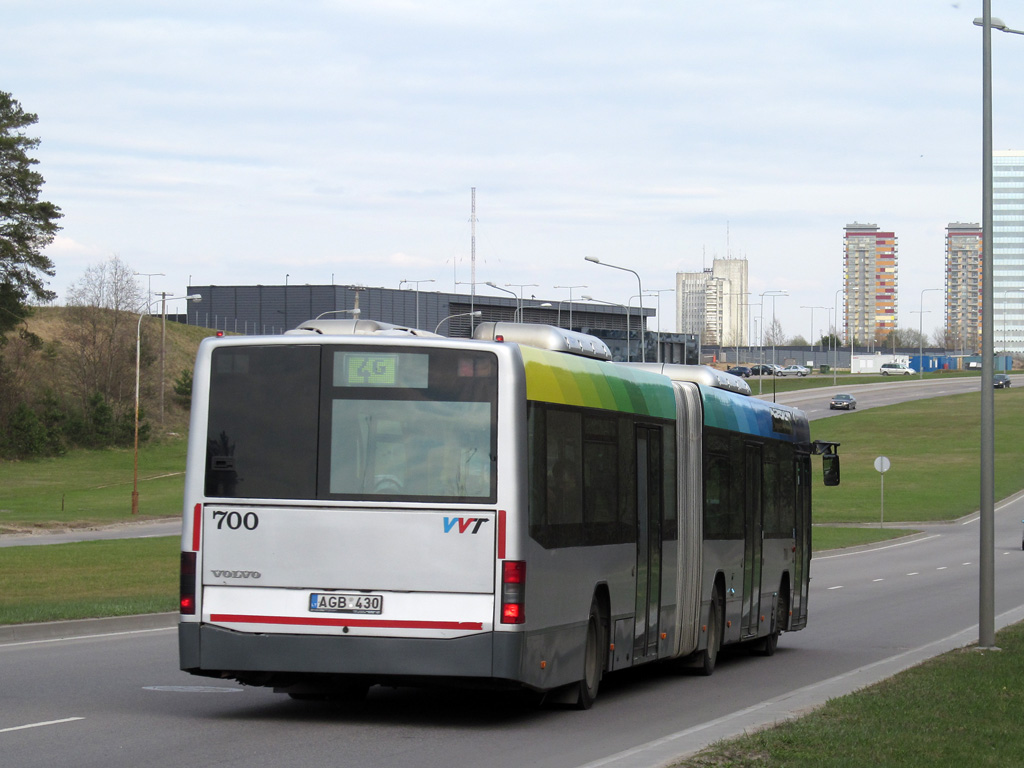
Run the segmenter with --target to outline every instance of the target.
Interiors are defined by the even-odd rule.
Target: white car
[[[880,371],[881,375],[912,375],[916,372],[914,369],[903,363],[882,363]]]
[[[809,369],[803,366],[797,365],[789,365],[781,369],[778,373],[779,376],[795,375],[803,377],[809,374]]]

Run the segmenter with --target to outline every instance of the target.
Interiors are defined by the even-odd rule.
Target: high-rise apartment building
[[[993,222],[992,245],[993,349],[1017,355],[1024,354],[1024,151],[994,151],[993,156]]]
[[[676,273],[677,320],[677,332],[699,334],[703,344],[719,344],[729,346],[746,346],[748,337],[748,263],[746,259],[719,259],[715,258],[711,269],[705,269],[700,272]]]
[[[945,268],[945,347],[966,354],[975,354],[980,350],[981,328],[981,296],[982,230],[980,224],[949,223],[946,229]]]
[[[898,273],[897,240],[895,233],[879,231],[878,225],[853,223],[845,226],[844,245],[844,296],[845,300],[844,327],[846,343],[869,344],[880,341],[896,328],[898,304]]]

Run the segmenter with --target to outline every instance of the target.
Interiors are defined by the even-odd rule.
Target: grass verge
[[[109,616],[133,615],[177,610],[178,575],[180,552],[180,537],[174,536],[3,548],[0,560],[0,583],[5,587],[0,593],[0,624],[13,624]]]
[[[832,488],[814,487],[814,520],[818,523],[877,523],[884,516],[885,522],[906,522],[951,520],[977,511],[979,497],[980,393],[970,393],[870,409],[810,423],[813,438],[841,442],[842,485]],[[1024,446],[1019,438],[1024,430],[1024,388],[998,390],[995,405],[995,498],[1002,499],[1024,488]],[[883,511],[882,477],[872,466],[877,456],[887,456],[892,467],[884,476],[884,507]]]
[[[13,462],[0,462],[0,485],[4,490],[0,516],[0,532],[14,532],[31,528],[80,527],[180,515],[182,509],[186,440],[181,436],[139,446],[138,477],[140,508],[138,517],[131,516],[134,456],[132,449],[76,450],[58,458]]]
[[[824,526],[814,526],[812,533],[813,552],[851,547],[881,542],[912,535],[917,532],[912,529],[882,528],[859,528]]]
[[[972,648],[949,652],[862,691],[830,701],[823,708],[800,719],[736,739],[720,743],[675,766],[679,768],[755,768],[840,768],[879,765],[909,768],[962,765],[1003,767],[1022,764],[1017,738],[1024,697],[1019,681],[1024,678],[1024,625],[1014,625],[996,635],[1001,652],[985,652]]]

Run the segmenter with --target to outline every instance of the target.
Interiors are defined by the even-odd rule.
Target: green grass
[[[888,456],[892,466],[884,477],[884,522],[906,522],[950,520],[977,511],[979,500],[980,393],[970,393],[870,409],[811,423],[812,438],[839,441],[842,466],[842,485],[832,488],[814,487],[814,520],[818,523],[878,523],[882,514],[882,478],[873,465],[877,456]],[[1024,432],[1024,387],[995,392],[995,475],[995,499],[1005,498],[1024,487],[1024,445],[1020,437]]]
[[[0,533],[36,528],[108,524],[130,521],[134,455],[131,449],[97,451],[75,450],[60,458],[13,462],[0,462],[0,485],[4,490],[0,510]],[[181,515],[182,505],[186,441],[181,437],[140,445],[138,465],[139,514],[134,520]]]
[[[737,768],[860,768],[873,765],[918,768],[965,765],[1002,767],[1022,764],[1019,721],[1024,707],[1024,625],[1011,626],[996,635],[1000,653],[966,649],[950,652],[859,692],[830,701],[823,708],[800,719],[773,728],[720,743],[675,766],[682,768],[732,767]]]
[[[914,534],[916,530],[908,529],[868,527],[836,527],[819,525],[814,527],[812,533],[812,544],[815,552],[863,545],[886,541]]]
[[[160,612],[177,610],[180,537],[155,537],[39,546],[10,547],[0,550],[0,582],[4,587],[0,594],[0,624],[12,624]]]

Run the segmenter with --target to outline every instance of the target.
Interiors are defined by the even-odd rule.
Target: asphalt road
[[[176,635],[170,617],[43,626],[0,632],[0,764],[20,767],[45,766],[178,766],[193,763],[217,766],[297,766],[322,765],[401,768],[471,766],[561,768],[615,768],[657,766],[742,730],[794,716],[832,697],[866,685],[945,650],[976,641],[978,609],[978,525],[976,516],[956,523],[930,526],[917,538],[880,547],[820,555],[813,560],[809,628],[783,636],[776,656],[764,659],[740,651],[724,654],[713,677],[702,678],[657,665],[607,676],[594,709],[583,713],[557,707],[535,709],[515,696],[476,692],[373,688],[364,706],[348,710],[291,700],[261,689],[243,689],[230,682],[190,677],[177,669]],[[999,505],[996,515],[996,611],[999,627],[1024,618],[1024,553],[1021,548],[1024,501],[1018,498]],[[831,393],[821,390],[809,396],[826,403]],[[911,386],[911,381],[867,386]]]

